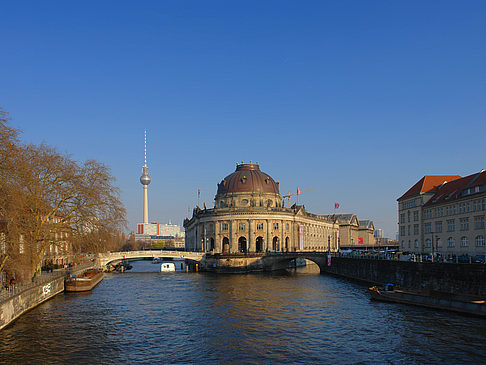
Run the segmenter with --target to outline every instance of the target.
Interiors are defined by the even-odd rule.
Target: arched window
[[[461,237],[461,247],[467,247],[468,245],[468,238],[466,236],[462,236],[464,237]]]
[[[485,241],[483,236],[481,235],[480,235],[476,237],[476,247],[481,247],[485,246]]]
[[[429,238],[428,237],[425,241],[425,246],[426,248],[430,248],[431,246],[431,239]]]
[[[414,243],[415,248],[418,248],[418,240],[416,239]]]
[[[448,247],[455,247],[455,242],[453,238],[451,237],[449,237],[448,240]]]

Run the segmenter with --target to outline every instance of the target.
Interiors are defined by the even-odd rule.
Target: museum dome
[[[258,164],[239,164],[236,168],[235,172],[225,177],[218,185],[217,196],[232,193],[268,193],[279,194],[279,184],[274,181],[270,176],[262,172]]]

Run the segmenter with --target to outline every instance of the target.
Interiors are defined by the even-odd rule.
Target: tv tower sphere
[[[141,178],[140,176],[140,181],[142,185],[149,185],[151,181],[151,179],[149,175],[148,174],[148,167],[146,166],[144,166],[142,167],[143,171]]]

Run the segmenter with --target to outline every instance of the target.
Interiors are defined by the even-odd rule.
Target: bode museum
[[[351,237],[350,242],[370,242],[373,237],[373,226],[369,220],[363,230],[354,214],[355,225],[349,224],[349,215],[343,221],[340,217],[345,215],[317,215],[306,212],[303,205],[294,205],[286,208],[279,191],[279,184],[273,178],[261,171],[259,164],[237,164],[236,170],[220,181],[216,194],[214,208],[210,209],[195,207],[192,218],[184,220],[186,250],[213,253],[262,253],[274,251],[292,252],[301,251],[337,251],[340,246],[340,226],[348,232],[341,232],[341,237]],[[359,235],[367,237],[359,239]]]

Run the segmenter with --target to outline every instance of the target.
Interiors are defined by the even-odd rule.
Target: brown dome
[[[259,165],[255,164],[241,164],[237,166],[236,171],[224,178],[218,185],[217,195],[232,193],[248,192],[269,193],[279,194],[278,184],[268,175],[260,171]]]

